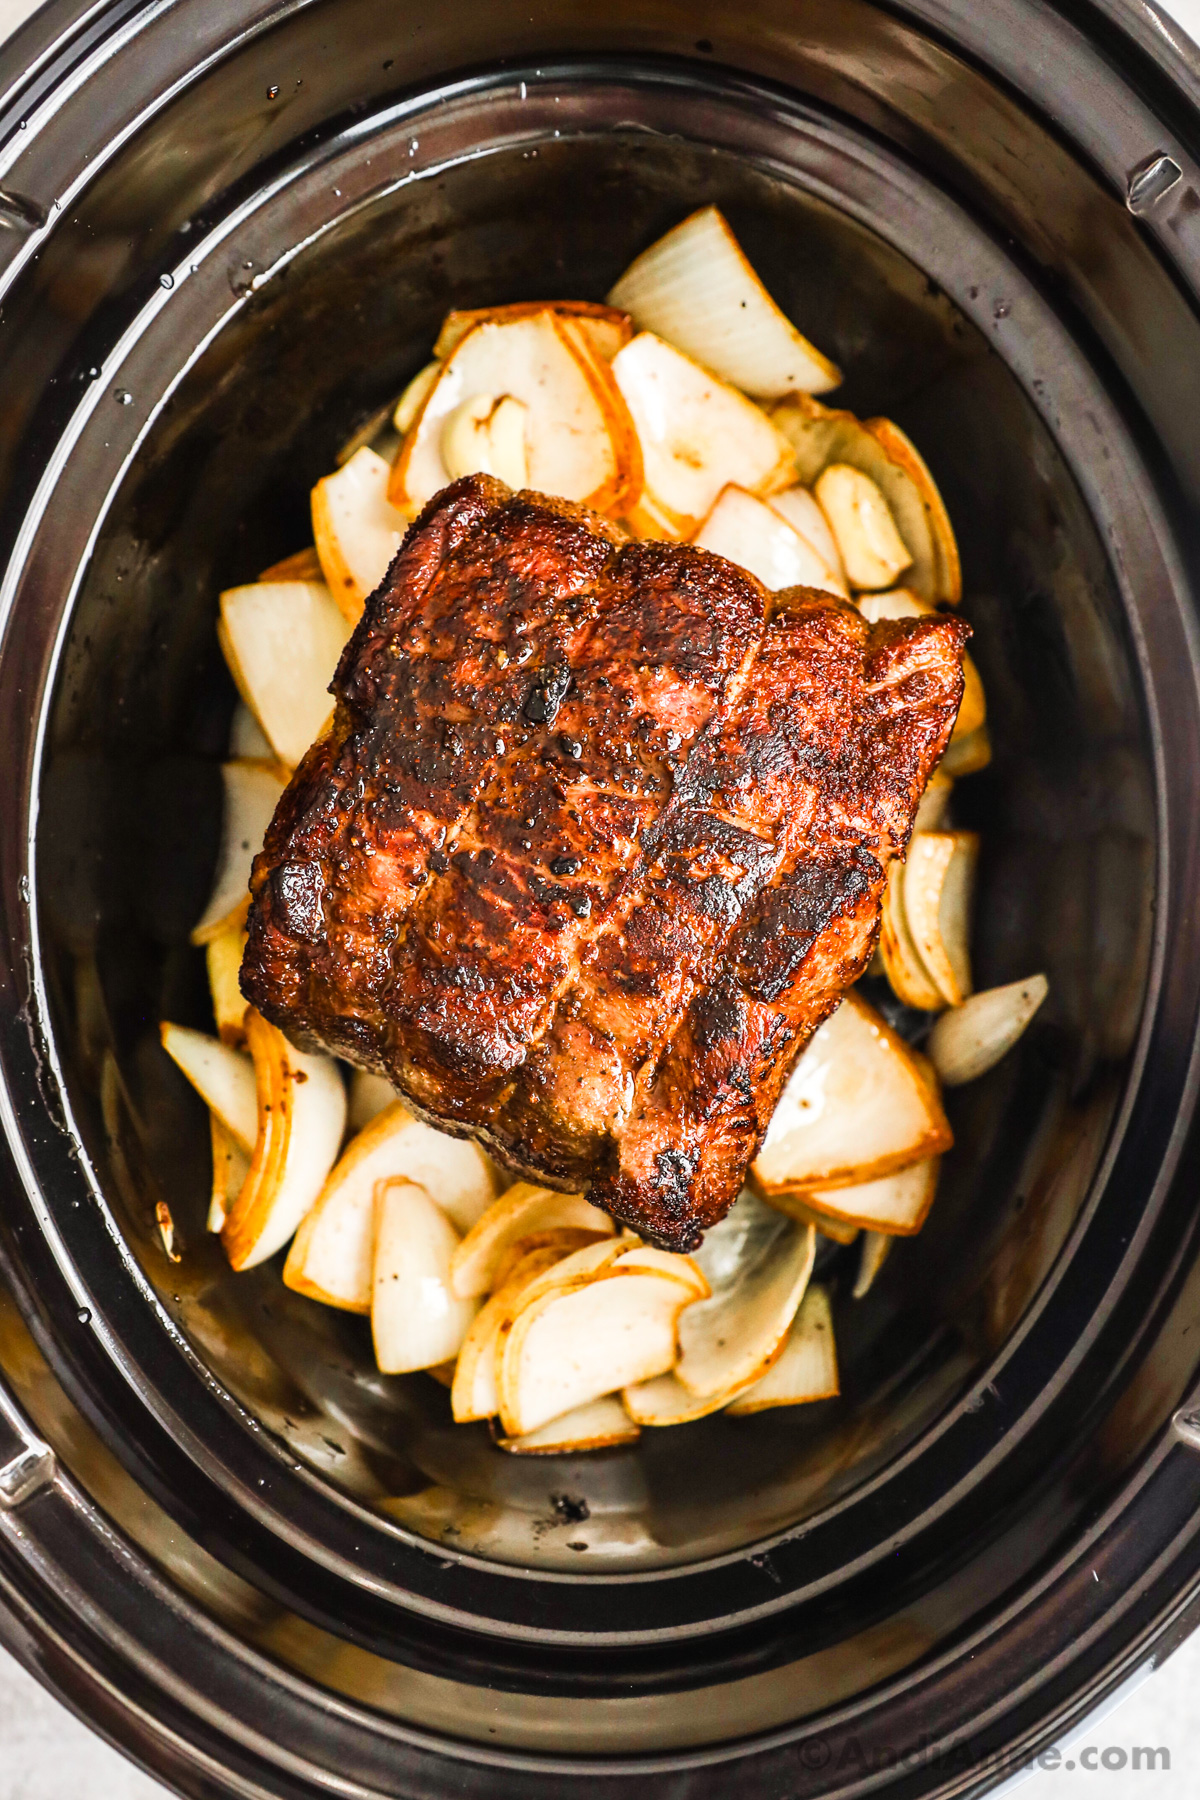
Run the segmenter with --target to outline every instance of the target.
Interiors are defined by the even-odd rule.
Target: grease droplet
[[[163,273],[159,278],[160,284],[163,288],[168,290],[173,288],[174,284],[174,277],[168,273]]]
[[[133,398],[132,394],[127,390],[118,387],[114,392],[113,396],[117,403],[123,406],[127,406],[132,404]]]
[[[81,1325],[87,1325],[91,1323],[92,1315],[90,1309],[82,1306],[78,1311],[77,1315],[78,1321]]]

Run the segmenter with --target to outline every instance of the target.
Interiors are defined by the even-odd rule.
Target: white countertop
[[[1200,1631],[1160,1670],[1155,1672],[1103,1719],[1093,1722],[1076,1742],[1063,1744],[1058,1768],[1036,1770],[1019,1783],[1020,1800],[1195,1800],[1200,1791]],[[5,1652],[0,1649],[0,1800],[61,1800],[78,1793],[90,1800],[159,1800],[168,1792],[74,1718]],[[0,41],[36,10],[40,0],[0,0]],[[1200,0],[1163,0],[1164,7],[1200,41]],[[1158,1755],[1153,1769],[1132,1767],[1134,1748],[1166,1749],[1169,1768]]]

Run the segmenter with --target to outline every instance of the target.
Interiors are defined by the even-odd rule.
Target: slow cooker
[[[1196,1127],[1200,893],[1200,542],[1200,66],[1152,4],[1089,0],[689,0],[461,0],[431,8],[369,0],[54,0],[0,55],[0,720],[7,772],[0,815],[0,1093],[5,1139],[0,1237],[0,1627],[5,1641],[68,1705],[183,1794],[558,1797],[575,1780],[612,1799],[971,1794],[1003,1781],[1191,1629],[1200,1606],[1200,1134]],[[1015,1055],[952,1100],[956,1145],[932,1221],[840,1325],[841,1398],[743,1421],[718,1417],[593,1457],[508,1460],[423,1377],[380,1377],[359,1322],[285,1291],[274,1264],[235,1279],[205,1231],[206,1133],[202,1111],[157,1046],[158,1018],[205,1024],[202,963],[188,943],[217,851],[221,759],[234,698],[212,635],[217,592],[307,542],[307,493],[340,444],[416,371],[447,307],[566,294],[599,299],[633,253],[694,206],[722,205],[772,290],[846,370],[845,405],[895,417],[925,451],[960,530],[973,649],[989,691],[996,758],[969,801],[987,849],[976,949],[982,986],[1045,968],[1052,997]],[[154,1223],[166,1197],[179,1233],[173,1261]]]

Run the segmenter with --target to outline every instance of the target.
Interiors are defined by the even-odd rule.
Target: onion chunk
[[[1019,1039],[1048,994],[1048,981],[1041,972],[1024,980],[977,993],[960,1006],[941,1015],[929,1040],[928,1051],[940,1077],[948,1086],[959,1085],[979,1078],[1003,1058]]]
[[[387,500],[390,465],[370,447],[362,447],[335,473],[320,480],[312,490],[311,505],[315,542],[325,582],[336,604],[351,625],[357,623],[366,600],[383,579],[400,545],[409,520]]]
[[[815,1035],[799,1059],[776,1108],[752,1172],[764,1191],[789,1189],[803,1193],[850,1186],[891,1173],[950,1148],[952,1135],[935,1088],[916,1054],[857,993],[851,992]]]
[[[775,508],[733,484],[726,485],[693,541],[699,547],[713,551],[745,568],[773,592],[797,586],[828,591],[848,599],[846,585],[814,545]]]
[[[824,392],[841,382],[840,370],[799,332],[767,292],[719,209],[710,205],[695,212],[639,256],[610,291],[609,303],[628,312],[639,329],[652,331],[745,392],[759,398],[775,398],[794,391]]]

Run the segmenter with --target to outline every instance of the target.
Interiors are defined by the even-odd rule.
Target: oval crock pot
[[[424,8],[383,0],[57,0],[0,55],[0,530],[3,536],[0,1095],[6,1139],[0,1236],[0,1621],[5,1641],[66,1701],[163,1779],[189,1794],[558,1796],[571,1778],[616,1796],[957,1795],[996,1784],[1188,1633],[1200,1590],[1196,1060],[1200,967],[1200,673],[1195,614],[1200,448],[1200,89],[1195,62],[1152,7],[1021,0],[744,0],[743,5],[505,0]],[[1052,999],[1013,1057],[951,1101],[956,1140],[930,1227],[896,1252],[865,1303],[848,1301],[846,1254],[827,1248],[844,1385],[841,1399],[739,1422],[718,1418],[594,1458],[506,1460],[424,1377],[378,1377],[361,1324],[286,1293],[273,1267],[234,1279],[204,1235],[204,1116],[157,1048],[158,1017],[205,1025],[203,967],[187,940],[215,857],[221,757],[234,697],[213,643],[215,594],[307,541],[307,490],[337,449],[419,366],[446,307],[559,292],[600,297],[631,254],[692,205],[719,200],[777,295],[848,371],[845,404],[896,416],[927,453],[957,522],[997,755],[960,793],[986,844],[975,952],[981,985],[1047,968]],[[154,1222],[164,1198],[178,1225],[179,1261],[169,1261]]]

